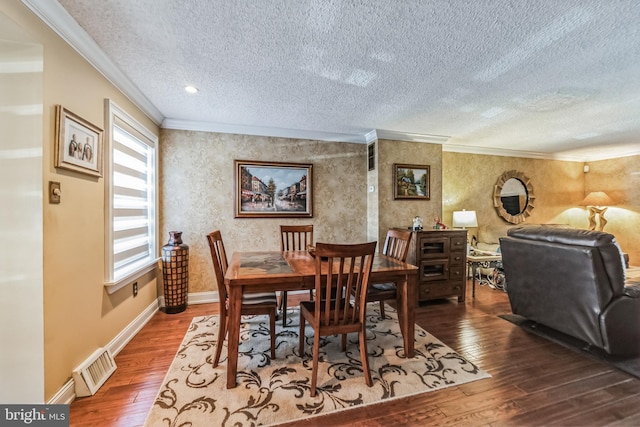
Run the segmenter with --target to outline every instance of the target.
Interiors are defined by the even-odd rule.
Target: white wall
[[[43,314],[43,186],[42,182],[43,152],[42,148],[43,134],[43,46],[35,42],[4,14],[0,13],[0,106],[0,198],[2,206],[0,210],[0,230],[2,242],[0,256],[0,400],[2,404],[18,403],[44,403],[44,337]]]

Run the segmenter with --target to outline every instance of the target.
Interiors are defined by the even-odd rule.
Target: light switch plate
[[[61,201],[61,197],[60,182],[49,181],[49,203],[52,204],[59,204]]]

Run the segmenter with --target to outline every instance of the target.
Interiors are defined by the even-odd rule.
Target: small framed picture
[[[430,200],[430,165],[394,164],[393,172],[394,194],[394,199],[403,199],[426,200]]]
[[[98,177],[102,177],[102,152],[103,148],[102,135],[103,130],[95,125],[57,104],[56,111],[55,150],[54,156],[56,168],[62,168]]]
[[[235,160],[235,218],[302,217],[312,217],[313,196],[312,173],[312,164],[308,164]]]

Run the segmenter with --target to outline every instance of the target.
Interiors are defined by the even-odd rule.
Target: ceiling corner
[[[159,126],[164,118],[162,114],[148,99],[120,70],[95,42],[57,1],[45,0],[20,0],[28,8],[86,60],[147,115],[152,120]]]

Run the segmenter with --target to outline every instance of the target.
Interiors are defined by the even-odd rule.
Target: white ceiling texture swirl
[[[452,151],[585,161],[640,154],[640,3],[636,0],[278,0],[251,1],[247,0],[22,0],[140,106],[151,117],[166,128],[199,130],[367,143],[378,138],[422,141],[442,144],[445,151]],[[195,95],[184,92],[188,84],[200,89]]]

